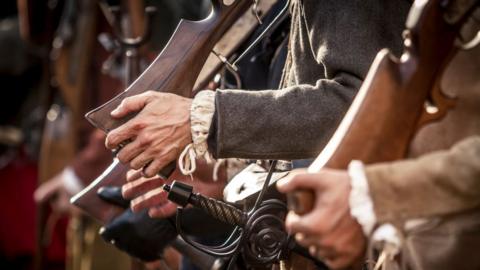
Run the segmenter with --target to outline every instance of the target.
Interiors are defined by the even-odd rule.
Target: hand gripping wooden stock
[[[252,3],[248,0],[238,0],[234,2],[229,6],[225,6],[220,0],[212,0],[213,9],[209,16],[205,19],[197,22],[182,20],[168,43],[164,49],[148,68],[144,71],[140,77],[136,80],[123,92],[105,104],[87,113],[86,118],[96,127],[108,133],[110,131],[120,126],[125,123],[136,115],[135,113],[121,119],[115,119],[110,116],[110,112],[114,110],[126,97],[137,95],[146,91],[151,90],[173,93],[184,96],[190,96],[196,79],[212,49],[223,34]]]
[[[173,93],[184,96],[190,96],[197,77],[212,49],[225,32],[248,8],[251,4],[252,0],[237,0],[229,5],[223,4],[222,0],[212,0],[212,10],[207,18],[201,21],[193,21],[181,20],[169,42],[163,50],[146,70],[123,92],[108,102],[86,114],[86,119],[96,127],[107,133],[125,123],[136,115],[136,112],[121,119],[115,119],[110,116],[110,112],[116,108],[126,97],[134,96],[149,90]],[[121,209],[117,209],[99,199],[96,193],[100,187],[110,185],[119,186],[123,184],[128,167],[115,161],[108,169],[85,189],[72,198],[71,202],[103,223],[107,222],[117,215]]]
[[[360,160],[366,164],[400,159],[405,157],[410,143],[419,127],[427,122],[440,119],[454,103],[443,94],[439,86],[441,75],[456,51],[454,43],[461,25],[479,2],[475,0],[467,1],[416,0],[411,9],[406,24],[407,29],[404,33],[404,52],[400,59],[395,58],[386,48],[379,52],[363,84],[344,118],[328,144],[308,169],[312,173],[318,172],[323,168],[346,169],[351,160]],[[307,213],[313,209],[315,199],[312,191],[302,190],[293,193],[289,200],[289,207],[299,214]],[[438,109],[435,113],[428,113],[425,106],[428,101]]]

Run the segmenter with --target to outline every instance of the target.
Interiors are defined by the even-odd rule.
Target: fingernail
[[[102,226],[99,230],[99,234],[103,234],[105,232],[105,228],[103,227]]]
[[[132,212],[135,212],[133,213],[137,212],[137,206],[136,201],[139,199],[133,199],[135,200],[131,200],[130,205],[130,209],[131,207]]]
[[[125,198],[127,194],[128,187],[125,186],[127,185],[123,185],[121,188],[122,197],[123,197]]]
[[[116,108],[112,111],[111,111],[110,115],[111,113],[111,116],[113,116],[117,115],[120,111],[120,106]]]

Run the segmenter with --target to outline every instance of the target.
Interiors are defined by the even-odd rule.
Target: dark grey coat
[[[292,22],[290,36],[289,52],[284,70],[282,90],[251,91],[233,90],[218,90],[216,96],[215,113],[208,140],[210,152],[217,158],[233,157],[263,159],[297,159],[314,157],[320,152],[336,128],[361,84],[377,52],[386,47],[391,49],[398,55],[401,49],[402,41],[401,35],[411,1],[405,0],[292,0],[291,10]]]

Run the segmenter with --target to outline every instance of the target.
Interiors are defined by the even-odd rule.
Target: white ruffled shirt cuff
[[[365,236],[370,237],[372,243],[384,243],[382,251],[375,266],[375,269],[382,269],[383,265],[387,265],[388,261],[392,261],[395,256],[400,253],[402,243],[400,233],[393,225],[388,223],[380,225],[373,231],[377,221],[373,206],[373,202],[370,195],[363,162],[356,160],[349,162],[348,171],[351,181],[351,190],[349,198],[350,212],[352,216],[356,219],[361,226]],[[426,220],[417,220],[408,220],[404,226],[407,231],[415,228],[421,225],[425,224]]]
[[[371,235],[373,229],[377,221],[373,206],[373,203],[369,193],[369,189],[367,179],[365,173],[364,166],[362,162],[357,160],[352,160],[348,167],[348,171],[351,181],[351,191],[349,197],[350,213],[358,222],[362,227],[364,234],[367,236]]]
[[[207,139],[215,110],[215,92],[210,90],[203,90],[196,95],[192,101],[190,112],[190,119],[192,139],[192,143],[186,146],[179,158],[179,170],[185,175],[191,175],[196,169],[196,164],[195,159],[198,157],[203,157],[209,160]]]
[[[215,92],[210,90],[205,90],[199,92],[195,97],[192,102],[190,114],[191,124],[191,131],[192,135],[193,147],[198,155],[202,155],[206,153],[208,149],[207,140],[208,135],[213,118],[215,110]]]
[[[73,195],[81,191],[84,187],[83,183],[82,182],[79,177],[75,174],[74,170],[70,167],[67,167],[63,170],[62,175],[62,179],[65,189],[69,194]]]
[[[362,227],[365,236],[369,237],[370,235],[373,241],[383,241],[391,243],[396,247],[400,247],[400,238],[398,237],[396,229],[390,224],[383,224],[374,231],[373,230],[377,222],[377,219],[374,211],[373,204],[369,191],[368,183],[366,178],[364,164],[360,161],[354,160],[349,163],[348,171],[351,181],[351,190],[349,198],[350,212],[352,215]]]

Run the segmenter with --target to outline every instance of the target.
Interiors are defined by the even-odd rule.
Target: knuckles
[[[143,164],[138,163],[140,162],[133,161],[131,163],[130,161],[130,166],[132,169],[136,169],[137,170],[142,168]]]
[[[136,140],[138,141],[138,145],[143,148],[145,147],[149,147],[153,141],[153,136],[151,134],[147,133],[143,133],[139,135]]]
[[[337,253],[338,253],[338,249],[336,240],[331,238],[326,238],[328,239],[323,238],[320,242],[320,246],[324,249],[332,250]]]
[[[113,130],[107,137],[105,141],[105,144],[106,148],[110,149],[114,149],[116,148],[118,144],[117,140],[118,136]]]
[[[131,124],[130,130],[135,132],[139,132],[146,128],[149,125],[143,121],[139,120],[138,120]]]
[[[150,98],[156,97],[155,96],[159,93],[153,90],[149,90],[144,93],[146,94],[144,94],[147,99]]]
[[[137,171],[133,170],[128,170],[126,174],[127,181],[131,181],[135,179],[133,179],[137,173]]]
[[[130,97],[125,97],[127,98],[123,99],[118,107],[120,109],[128,108],[131,103],[132,98]]]
[[[124,164],[129,162],[129,160],[127,158],[127,153],[123,150],[124,151],[120,151],[117,155],[117,158],[120,162]]]
[[[144,173],[145,177],[150,178],[154,176],[155,176],[156,173],[155,173],[158,169],[154,167],[151,167],[154,165],[149,166],[147,169],[146,169]]]
[[[160,97],[162,93],[156,92],[158,91],[151,90],[147,90],[143,95],[144,100],[145,104],[147,104],[151,102]]]

